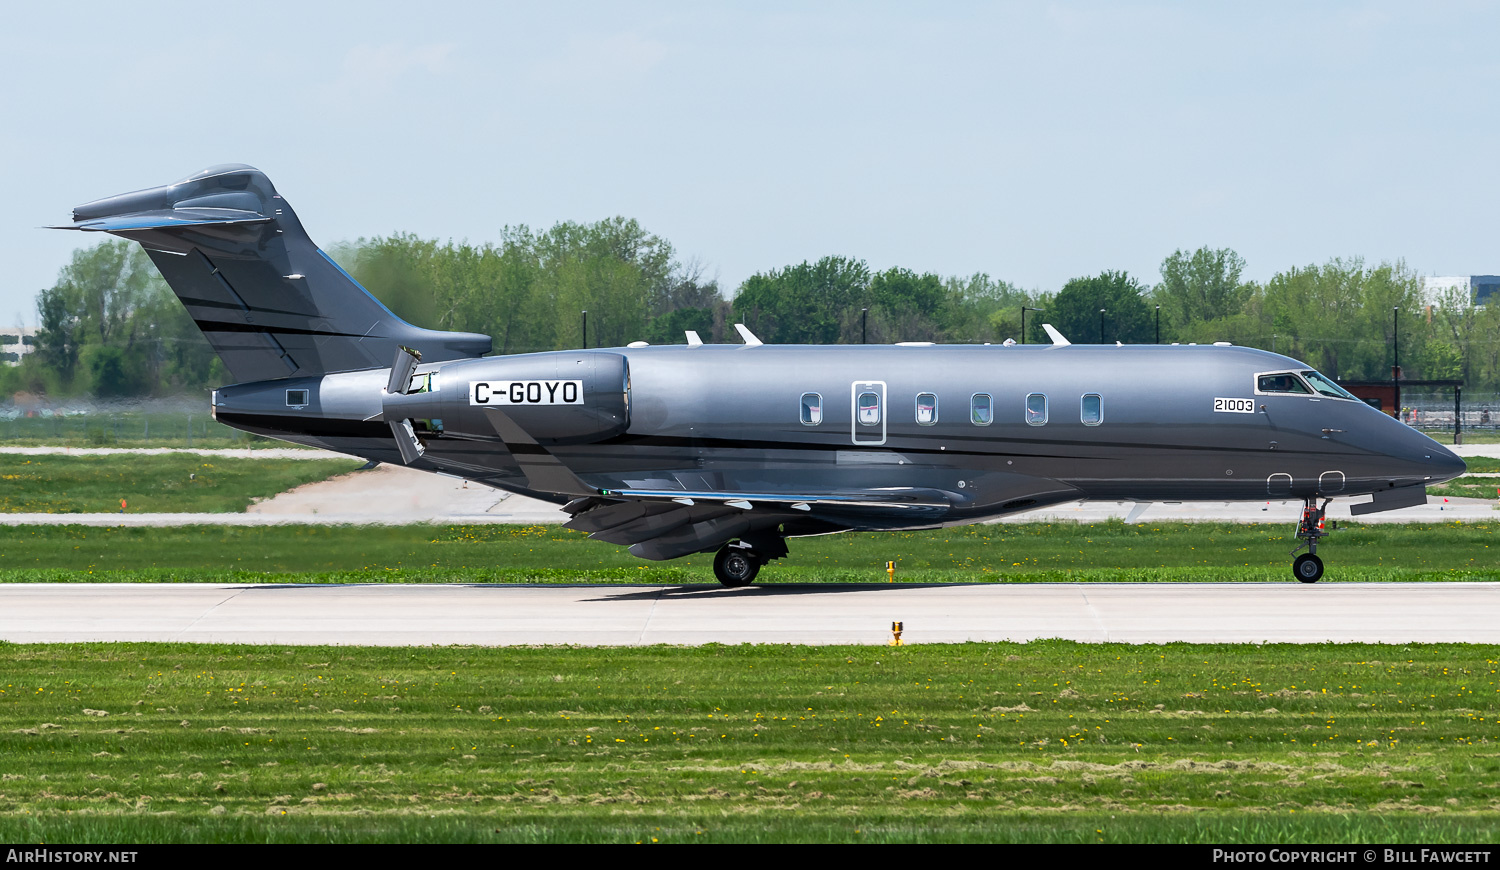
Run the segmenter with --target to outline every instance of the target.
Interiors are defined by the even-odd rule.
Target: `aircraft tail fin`
[[[428,330],[407,323],[385,307],[312,242],[293,211],[262,172],[248,165],[215,166],[175,183],[98,200],[74,208],[73,223],[58,229],[109,233],[141,243],[237,382],[386,367],[400,346],[416,348],[428,362],[485,355],[493,348],[486,335]]]

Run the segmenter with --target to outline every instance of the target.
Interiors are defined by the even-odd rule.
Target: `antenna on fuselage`
[[[757,337],[742,323],[737,323],[733,325],[743,339],[746,347],[754,347],[763,345],[763,342]]]
[[[693,330],[685,330],[685,334],[688,347],[699,347],[703,345],[703,343],[698,333]]]
[[[1059,331],[1050,324],[1045,323],[1042,325],[1044,330],[1051,339],[1054,347],[1063,347],[1070,346],[1071,342],[1066,339]]]

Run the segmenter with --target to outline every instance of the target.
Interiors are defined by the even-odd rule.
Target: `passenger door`
[[[856,381],[851,384],[851,442],[860,445],[883,445],[886,440],[886,421],[888,410],[886,399],[886,383],[882,381]]]

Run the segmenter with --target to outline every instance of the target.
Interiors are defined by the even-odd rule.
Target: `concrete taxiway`
[[[1500,642],[1500,583],[1288,584],[766,585],[731,591],[713,586],[250,585],[194,584],[13,584],[0,586],[0,639],[16,642],[161,641],[406,646],[563,644],[612,645],[736,643],[881,645],[891,641],[890,622],[903,621],[907,643],[1023,641],[1054,637],[1089,642]]]

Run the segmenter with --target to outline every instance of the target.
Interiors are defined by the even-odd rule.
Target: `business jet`
[[[291,207],[253,166],[223,164],[177,182],[78,205],[65,229],[108,233],[140,242],[237,382],[212,392],[215,419],[243,431],[469,480],[562,505],[570,527],[654,561],[713,551],[715,576],[728,587],[749,585],[765,563],[788,555],[787,539],[853,530],[913,530],[962,525],[1081,499],[1160,501],[1297,499],[1303,502],[1293,575],[1307,584],[1323,577],[1324,511],[1333,498],[1363,498],[1350,509],[1359,515],[1424,504],[1427,486],[1463,474],[1465,463],[1434,440],[1367,405],[1306,364],[1275,353],[1237,346],[1076,346],[1048,325],[1049,345],[768,346],[738,323],[741,345],[707,344],[689,331],[683,345],[571,350],[493,357],[488,335],[419,329],[389,311],[311,241]]]

